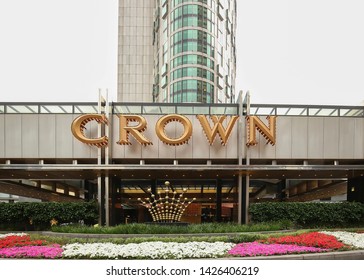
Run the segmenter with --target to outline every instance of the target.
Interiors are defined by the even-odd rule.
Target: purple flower
[[[238,244],[229,251],[228,252],[229,255],[238,256],[258,256],[263,255],[263,256],[287,254],[291,253],[324,252],[328,250],[312,247],[294,245],[280,244],[264,244],[256,242],[252,242],[250,243],[242,243]]]

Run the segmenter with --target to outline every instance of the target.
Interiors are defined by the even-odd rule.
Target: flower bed
[[[0,239],[10,236],[25,236],[28,234],[24,233],[9,233],[7,234],[0,234]]]
[[[87,244],[73,243],[61,247],[58,243],[49,245],[46,240],[32,240],[28,234],[4,234],[0,235],[0,258],[42,258],[51,259],[55,258],[76,259],[167,259],[220,258],[228,256],[237,256],[241,257],[254,256],[264,256],[290,254],[325,252],[340,249],[349,249],[353,247],[360,248],[364,248],[364,234],[345,232],[341,231],[333,232],[325,231],[327,232],[315,232],[271,238],[256,241],[237,244],[225,242],[187,242],[183,243],[171,242],[151,242],[133,243],[121,245],[110,243],[85,243]]]
[[[325,234],[333,236],[344,243],[355,247],[358,248],[364,249],[364,234],[362,233],[357,233],[338,231],[334,232],[324,231],[323,234]]]
[[[228,251],[228,254],[234,256],[239,256],[243,257],[250,256],[262,256],[279,255],[297,253],[309,253],[324,252],[328,250],[324,249],[313,247],[293,245],[283,244],[265,244],[257,242],[250,242],[246,243],[237,244],[235,247]]]
[[[0,249],[0,257],[9,258],[44,258],[51,259],[58,258],[62,257],[62,252],[63,252],[62,248],[58,245],[54,244],[56,245],[46,246],[26,246],[18,247],[4,248]]]
[[[2,238],[0,238],[0,248],[23,247],[21,246],[38,246],[45,245],[47,241],[43,240],[31,240],[29,235],[9,235]]]
[[[31,240],[30,236],[24,233],[17,234],[13,233],[8,234],[0,234],[0,257],[5,258],[45,258],[49,259],[60,258],[63,251],[60,245],[56,244],[46,246],[47,243],[46,240]]]
[[[306,246],[323,248],[328,249],[340,249],[346,247],[343,243],[339,242],[335,236],[317,232],[312,232],[310,233],[306,233],[293,236],[292,235],[275,238],[272,237],[262,241],[263,242],[273,244],[271,243],[284,244],[292,244]]]
[[[76,243],[63,246],[63,256],[66,258],[92,258],[131,259],[173,259],[196,258],[214,258],[226,256],[227,251],[231,249],[235,244],[231,243],[219,242],[212,243],[204,242],[189,242],[185,243],[165,242],[143,242],[145,243],[136,244],[116,245],[112,243],[92,243],[82,244]]]

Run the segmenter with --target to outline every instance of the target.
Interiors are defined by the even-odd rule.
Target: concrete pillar
[[[239,224],[248,224],[249,220],[249,212],[248,214],[249,206],[249,186],[250,182],[249,180],[249,176],[245,177],[239,174],[238,181],[238,206],[239,204],[238,218]]]
[[[222,220],[222,183],[220,179],[219,179],[217,180],[216,181],[216,207],[215,218],[216,222],[221,222]]]

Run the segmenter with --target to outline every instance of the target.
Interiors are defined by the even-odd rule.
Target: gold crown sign
[[[166,189],[164,190],[164,194],[160,192],[156,195],[152,193],[150,188],[147,190],[151,197],[144,200],[138,197],[138,201],[141,201],[142,205],[147,208],[152,217],[153,222],[166,222],[171,223],[176,222],[180,222],[182,216],[186,209],[196,198],[189,201],[186,197],[184,199],[183,195],[187,192],[186,188],[183,189],[181,194],[179,194],[175,191],[170,190],[169,187],[170,184],[167,180],[165,183]]]

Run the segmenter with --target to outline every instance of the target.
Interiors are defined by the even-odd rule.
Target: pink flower
[[[284,254],[310,252],[323,252],[328,250],[312,247],[294,245],[280,244],[264,244],[256,242],[252,242],[250,243],[242,243],[238,244],[229,251],[228,252],[229,255],[238,256],[266,256],[280,254],[278,255]]]
[[[63,249],[57,244],[55,244],[51,246],[28,246],[18,247],[4,248],[0,249],[0,257],[7,258],[46,258],[50,259],[59,258],[62,256]]]

